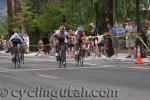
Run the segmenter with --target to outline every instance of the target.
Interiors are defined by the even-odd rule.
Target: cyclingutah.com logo
[[[8,98],[6,97],[10,96],[16,99],[21,100],[27,100],[27,98],[37,99],[42,98],[48,98],[50,100],[54,100],[60,98],[100,98],[98,97],[105,98],[115,98],[119,97],[119,90],[117,89],[89,89],[85,87],[78,88],[74,88],[70,86],[66,88],[60,89],[47,89],[43,86],[39,86],[34,89],[15,89],[9,90],[5,88],[1,88],[0,91],[0,98]]]

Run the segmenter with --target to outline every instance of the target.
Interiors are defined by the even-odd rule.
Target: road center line
[[[38,75],[38,76],[49,79],[56,79],[54,80],[59,79],[57,77],[48,75],[49,76],[45,75]]]

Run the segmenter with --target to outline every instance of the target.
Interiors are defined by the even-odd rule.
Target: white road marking
[[[0,57],[5,58],[11,58],[11,55],[7,56],[0,55]]]
[[[111,67],[117,67],[113,65],[103,65],[103,67],[107,68],[108,66],[108,68]]]
[[[38,62],[41,61],[48,61],[53,62],[57,62],[56,59],[35,59],[29,58],[30,60]],[[89,65],[98,65],[96,64],[88,63],[84,63],[84,64]],[[67,63],[74,64],[76,64],[76,62],[72,62],[68,61]]]
[[[41,71],[54,70],[70,70],[83,69],[96,69],[107,68],[109,67],[104,66],[100,67],[96,66],[98,67],[94,66],[96,67],[77,67],[63,68],[41,68],[37,69],[39,68],[31,69],[13,69],[9,70],[11,69],[5,70],[1,70],[0,72],[19,72],[32,71]],[[114,65],[113,67],[115,67]]]
[[[129,67],[127,68],[134,69],[150,69],[150,68],[140,67]]]
[[[0,68],[0,70],[7,69],[9,68]]]
[[[54,76],[48,75],[38,75],[41,77],[51,79],[57,79],[59,78]]]

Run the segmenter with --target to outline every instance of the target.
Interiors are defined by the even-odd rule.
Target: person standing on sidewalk
[[[2,35],[0,35],[0,51],[2,50],[3,42]],[[2,53],[0,53],[0,54],[1,54]]]
[[[116,36],[117,36],[116,33],[116,28],[118,26],[115,26],[115,28],[112,28],[110,24],[107,25],[109,26],[107,26],[109,30],[109,34],[111,38],[112,42],[112,46],[114,51],[115,56],[117,56],[118,50],[118,40]]]
[[[42,38],[41,38],[38,43],[38,51],[36,55],[34,56],[38,56],[40,53],[44,53],[44,44],[42,40]]]
[[[29,51],[29,46],[30,42],[29,37],[27,33],[24,33],[23,36],[26,46],[26,49],[25,51],[28,55]]]
[[[131,22],[129,18],[125,21],[127,21],[127,24],[125,28],[126,38],[126,46],[128,50],[128,54],[130,54],[125,58],[131,58],[131,56],[134,52],[133,49],[135,45],[134,41],[134,37],[132,33],[133,33],[133,27]]]
[[[91,32],[92,40],[92,44],[94,56],[96,59],[99,55],[99,51],[98,44],[98,40],[97,36],[98,34],[96,25],[94,23],[90,23]]]

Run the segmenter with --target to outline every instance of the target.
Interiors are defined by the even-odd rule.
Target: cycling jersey
[[[12,42],[14,47],[15,47],[19,44],[22,44],[24,40],[20,37],[19,33],[14,33],[14,35],[12,35],[9,41],[9,43]]]
[[[67,35],[68,35],[66,31],[64,31],[63,35],[60,30],[58,30],[54,33],[54,37],[55,37],[60,41],[58,42],[63,42],[63,44],[66,40]]]
[[[64,38],[68,35],[66,31],[62,34],[60,31],[61,30],[57,30],[54,34],[54,36],[56,36],[58,38]]]
[[[80,40],[84,39],[85,35],[85,33],[83,32],[79,32],[78,29],[75,33],[75,37],[76,35],[79,41]]]

